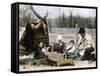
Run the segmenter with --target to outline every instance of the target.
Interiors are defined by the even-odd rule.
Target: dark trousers
[[[90,53],[94,51],[94,48],[93,47],[89,47],[87,48],[86,48],[83,56],[81,60],[91,60],[92,58],[92,54]]]

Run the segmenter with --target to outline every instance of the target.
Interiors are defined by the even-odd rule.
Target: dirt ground
[[[90,63],[87,61],[74,61],[75,65],[73,66],[49,66],[41,65],[37,66],[31,65],[20,65],[19,67],[20,71],[34,71],[43,70],[47,70],[60,69],[68,69],[81,68],[85,68],[89,67],[87,68],[92,67],[96,67],[96,62],[95,61],[91,63]]]

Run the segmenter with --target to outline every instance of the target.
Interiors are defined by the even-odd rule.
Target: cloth
[[[42,52],[46,55],[48,56],[49,53],[46,48],[42,48]]]

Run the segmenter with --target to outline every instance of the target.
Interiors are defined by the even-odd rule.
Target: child
[[[80,59],[80,55],[78,51],[77,51],[75,47],[74,42],[73,40],[70,40],[70,44],[66,49],[68,57],[72,58],[73,59]]]

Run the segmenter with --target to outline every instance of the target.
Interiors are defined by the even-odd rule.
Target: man
[[[80,28],[78,37],[78,41],[77,46],[78,50],[85,50],[81,59],[82,60],[91,60],[91,55],[93,54],[91,54],[94,50],[94,45],[92,37],[88,34],[86,32],[84,28]]]

